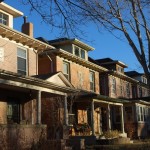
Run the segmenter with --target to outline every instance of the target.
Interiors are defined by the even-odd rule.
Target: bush
[[[105,139],[107,139],[118,138],[120,133],[119,132],[118,130],[111,130],[104,132],[101,136],[105,137]]]

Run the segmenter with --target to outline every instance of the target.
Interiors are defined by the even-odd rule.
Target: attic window
[[[3,25],[8,25],[8,15],[4,14],[0,12],[0,23],[5,24]]]
[[[74,46],[74,55],[75,55],[83,59],[85,59],[85,50],[82,49],[76,46]]]

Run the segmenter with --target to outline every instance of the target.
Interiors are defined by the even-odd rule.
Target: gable
[[[59,86],[64,86],[72,88],[75,88],[73,86],[66,78],[63,74],[64,73],[60,72],[56,74],[55,74],[52,76],[46,79],[46,81],[56,84]]]

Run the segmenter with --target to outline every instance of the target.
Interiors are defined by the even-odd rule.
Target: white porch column
[[[111,130],[111,124],[110,111],[110,105],[108,103],[107,110],[107,130]]]
[[[64,101],[64,116],[65,124],[67,127],[68,123],[68,116],[67,103],[67,96],[65,96]]]
[[[41,124],[41,91],[38,91],[37,94],[37,124]]]
[[[125,132],[124,129],[124,119],[123,106],[121,106],[121,112],[120,110],[121,116],[121,132],[124,133]]]
[[[92,135],[95,135],[95,131],[94,118],[94,101],[92,101],[91,104],[91,119],[92,131]]]

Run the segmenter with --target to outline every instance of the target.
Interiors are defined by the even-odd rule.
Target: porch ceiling
[[[2,24],[0,24],[0,35],[4,38],[8,38],[10,40],[16,41],[18,43],[22,43],[22,44],[27,46],[36,50],[41,51],[48,49],[54,49],[54,47],[48,44],[42,42],[27,35],[17,31]]]

